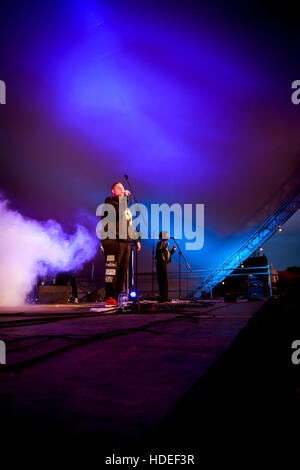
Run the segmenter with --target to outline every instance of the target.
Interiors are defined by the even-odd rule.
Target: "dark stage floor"
[[[161,305],[158,310],[125,313],[91,312],[92,304],[73,306],[29,305],[21,310],[2,308],[0,312],[0,339],[5,341],[7,350],[6,365],[0,365],[2,433],[2,442],[14,449],[41,446],[52,453],[56,448],[71,449],[73,457],[79,449],[85,449],[86,455],[98,454],[100,469],[106,455],[137,455],[143,451],[146,455],[154,449],[175,453],[193,450],[200,464],[200,455],[207,453],[214,459],[214,450],[232,438],[231,445],[243,447],[249,444],[249,426],[254,426],[253,439],[260,445],[265,434],[275,433],[275,438],[279,438],[278,419],[288,418],[294,407],[298,408],[298,372],[291,362],[291,340],[300,339],[299,318],[294,307],[272,299],[256,302],[243,301],[230,304],[219,301],[212,302],[206,301],[189,304],[172,303]],[[227,456],[234,450],[227,443],[226,448]]]

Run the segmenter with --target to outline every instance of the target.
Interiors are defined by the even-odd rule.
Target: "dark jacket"
[[[156,248],[156,255],[155,257],[158,263],[168,263],[171,261],[171,257],[175,251],[175,246],[173,247],[171,251],[165,246],[165,242],[162,240],[158,242]]]
[[[140,241],[140,237],[136,240],[132,240],[129,234],[129,227],[132,226],[132,215],[129,209],[129,198],[126,196],[123,197],[126,198],[126,209],[120,213],[120,200],[118,196],[110,196],[105,199],[105,204],[111,204],[115,208],[116,214],[116,231],[115,233],[116,239],[126,242],[130,242],[134,241],[135,242]],[[127,238],[120,238],[119,227],[120,229],[120,221],[123,221],[123,223],[126,223],[127,231]],[[108,227],[104,227],[103,231],[108,232]],[[103,217],[106,217],[109,213],[105,212]],[[114,238],[113,234],[108,238]]]

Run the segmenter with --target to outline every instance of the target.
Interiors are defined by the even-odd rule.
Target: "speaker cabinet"
[[[43,304],[62,304],[67,303],[69,296],[69,288],[66,286],[40,286],[39,289],[39,302]]]

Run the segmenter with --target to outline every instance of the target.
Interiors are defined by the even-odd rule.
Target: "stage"
[[[272,298],[255,302],[241,301],[233,303],[218,301],[178,302],[154,305],[154,311],[127,312],[123,313],[102,308],[102,304],[56,305],[28,305],[21,309],[1,308],[0,337],[6,344],[6,364],[0,367],[2,423],[5,427],[5,443],[15,447],[31,445],[34,441],[47,448],[71,446],[88,449],[102,456],[110,455],[113,449],[123,455],[129,448],[133,452],[143,448],[147,454],[150,448],[175,450],[197,448],[203,453],[214,434],[214,440],[222,433],[222,441],[226,437],[231,421],[243,417],[244,428],[237,433],[242,436],[248,428],[247,419],[253,419],[252,412],[260,410],[261,400],[265,400],[264,411],[269,417],[269,406],[280,391],[296,393],[289,382],[281,383],[282,365],[287,359],[277,353],[289,353],[289,345],[282,340],[276,345],[277,335],[285,333],[279,311]],[[261,432],[265,417],[259,415],[262,421],[257,427],[256,435]],[[273,377],[274,359],[281,361],[276,365],[277,377]],[[276,416],[282,411],[282,404],[278,401]],[[102,311],[92,312],[93,307]]]
[[[98,469],[114,464],[141,470],[148,465],[187,465],[237,468],[279,465],[279,452],[284,454],[284,468],[288,467],[287,456],[299,446],[300,352],[300,130],[299,22],[294,6],[286,2],[278,7],[268,2],[226,2],[48,1],[38,2],[2,2],[0,20],[1,49],[0,100],[1,155],[0,202],[0,435],[2,462],[13,468]],[[122,309],[104,306],[125,302],[124,290],[133,302]],[[164,458],[152,461],[150,456],[160,454]]]

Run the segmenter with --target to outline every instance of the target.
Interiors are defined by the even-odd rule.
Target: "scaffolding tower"
[[[195,287],[193,295],[195,297],[201,297],[202,292],[209,292],[227,276],[240,266],[240,264],[246,260],[250,256],[268,240],[277,230],[281,230],[281,228],[284,224],[300,207],[300,184],[296,191],[291,194],[256,231],[255,233],[251,235],[245,243],[237,250],[218,268],[212,271],[211,275],[206,278],[199,284]]]

